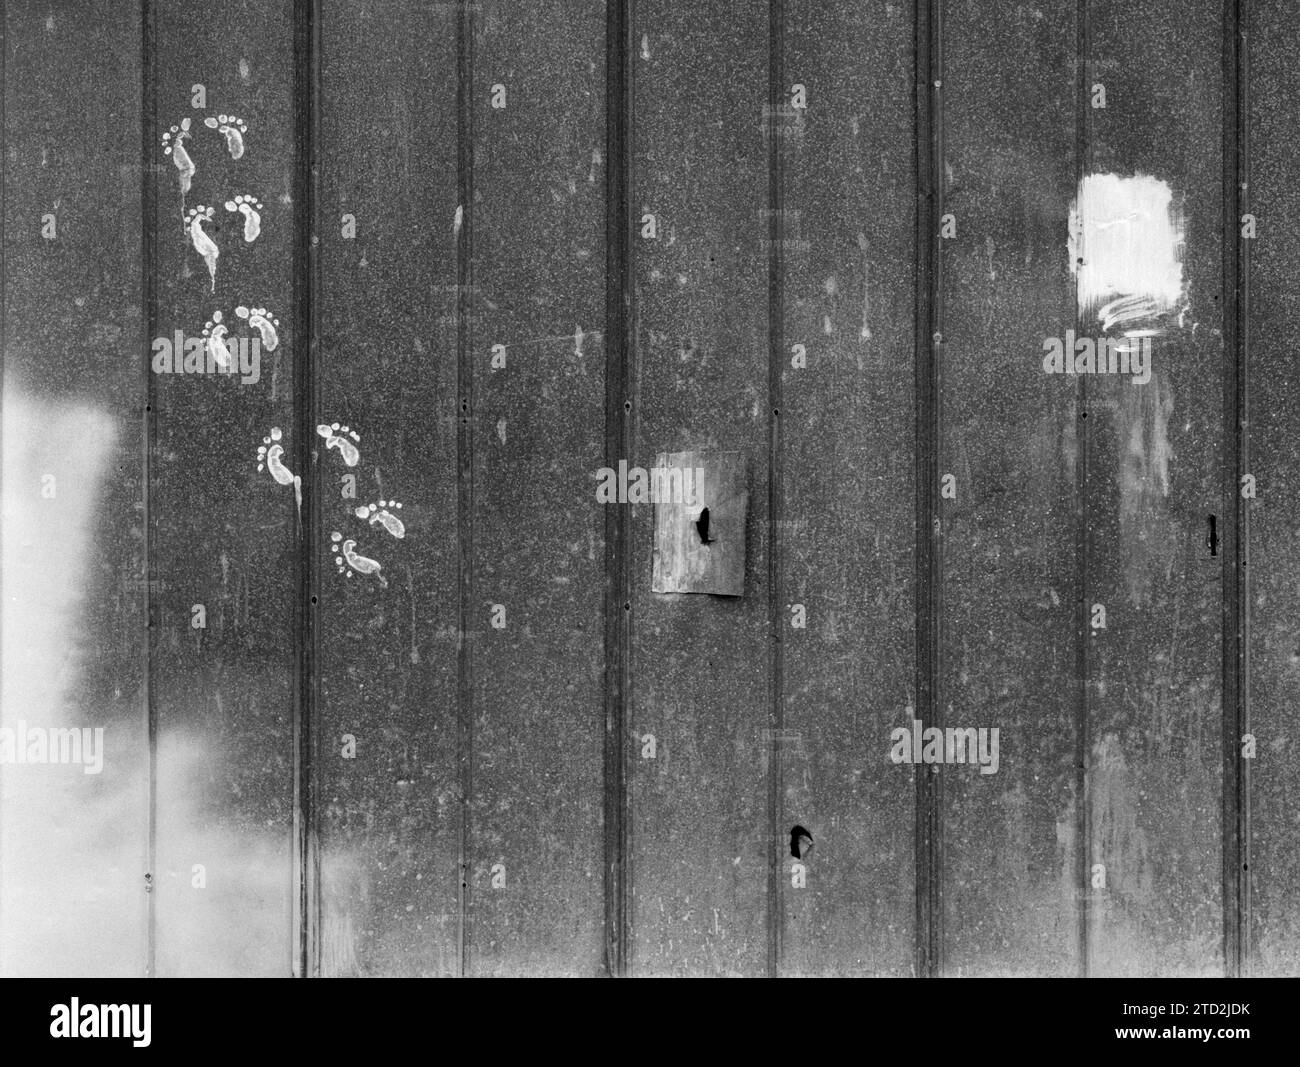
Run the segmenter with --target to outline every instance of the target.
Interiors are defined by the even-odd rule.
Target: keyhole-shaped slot
[[[790,847],[791,855],[797,859],[802,859],[807,856],[813,845],[812,837],[809,831],[800,825],[792,827],[790,838]]]
[[[1216,557],[1218,548],[1217,525],[1216,517],[1213,513],[1208,516],[1208,523],[1207,544],[1211,557]]]

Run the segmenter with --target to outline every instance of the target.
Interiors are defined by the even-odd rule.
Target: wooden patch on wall
[[[652,591],[658,593],[702,593],[730,596],[744,596],[746,514],[748,501],[746,462],[742,452],[702,452],[658,453],[651,486],[655,512]]]

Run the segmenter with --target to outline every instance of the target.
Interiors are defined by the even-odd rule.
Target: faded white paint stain
[[[1154,371],[1150,381],[1143,389],[1119,391],[1115,417],[1115,435],[1120,458],[1115,474],[1120,501],[1120,530],[1126,586],[1130,601],[1137,607],[1151,602],[1153,578],[1163,569],[1168,570],[1177,554],[1178,536],[1166,502],[1170,492],[1170,462],[1175,456],[1169,437],[1169,422],[1174,410],[1174,398],[1167,375]]]
[[[1107,733],[1093,748],[1089,769],[1090,839],[1090,857],[1104,857],[1105,875],[1105,890],[1111,898],[1129,903],[1149,901],[1153,891],[1154,875],[1147,836],[1137,818],[1141,790],[1127,761],[1117,733]]]
[[[863,270],[863,288],[862,319],[859,336],[860,340],[866,341],[871,339],[872,333],[869,325],[870,315],[870,264],[868,252],[869,247],[866,235],[860,232],[857,236],[857,241],[862,254]],[[863,368],[859,358],[859,369]]]
[[[1078,308],[1083,315],[1096,314],[1103,328],[1149,322],[1155,317],[1172,309],[1182,298],[1184,287],[1182,260],[1186,225],[1167,182],[1148,175],[1121,176],[1108,173],[1087,175],[1082,180],[1070,212],[1068,246],[1071,270],[1078,278]]]

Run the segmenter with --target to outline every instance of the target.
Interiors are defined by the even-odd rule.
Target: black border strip
[[[606,11],[606,132],[605,177],[606,283],[604,340],[605,350],[605,413],[604,452],[606,465],[616,470],[620,459],[632,456],[629,384],[634,348],[631,324],[634,320],[629,202],[633,108],[632,57],[632,0],[609,0]],[[605,561],[604,616],[604,949],[602,973],[613,978],[627,976],[631,966],[629,910],[630,818],[626,749],[629,717],[632,592],[629,553],[630,531],[625,507],[608,505],[604,510]]]

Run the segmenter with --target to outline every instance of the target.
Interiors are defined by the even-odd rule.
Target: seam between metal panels
[[[1091,825],[1088,790],[1088,764],[1090,753],[1090,732],[1088,688],[1089,667],[1088,658],[1089,605],[1087,568],[1088,542],[1088,442],[1086,377],[1079,374],[1076,384],[1076,438],[1075,531],[1076,545],[1075,576],[1078,601],[1076,615],[1076,765],[1075,772],[1076,824],[1076,877],[1079,890],[1079,904],[1077,912],[1078,972],[1082,978],[1089,975],[1089,935],[1090,901],[1089,858]],[[1077,198],[1090,160],[1091,122],[1088,72],[1091,47],[1091,23],[1090,0],[1078,0],[1076,14],[1076,169],[1075,194]],[[1078,297],[1080,273],[1076,273],[1074,325],[1076,336],[1082,335],[1083,326]]]
[[[472,672],[473,578],[473,398],[472,297],[473,270],[472,251],[473,207],[473,44],[475,3],[471,0],[460,0],[457,28],[457,214],[459,225],[457,246],[456,341],[458,413],[457,429],[458,621],[457,671],[457,761],[460,814],[458,841],[458,975],[463,978],[469,971],[470,933],[469,929],[472,772],[473,768],[473,676]]]
[[[142,556],[144,612],[143,643],[144,656],[142,690],[148,750],[147,781],[147,835],[145,865],[145,975],[152,978],[156,973],[156,887],[153,883],[157,858],[157,712],[153,697],[153,573],[151,488],[152,472],[151,457],[156,440],[155,381],[147,354],[142,365],[144,399],[141,486],[142,506]],[[153,137],[156,126],[156,71],[157,51],[154,0],[141,0],[142,92],[141,109],[141,205],[142,209],[141,276],[144,343],[140,351],[148,353],[157,323],[156,264],[157,192],[154,170],[150,165],[155,148]]]
[[[915,0],[914,101],[915,105],[916,231],[915,318],[914,336],[916,417],[915,462],[916,551],[915,716],[929,726],[941,726],[942,714],[937,694],[941,667],[939,633],[942,598],[942,528],[937,496],[941,432],[939,415],[942,297],[938,227],[943,195],[941,78],[942,68],[942,0]],[[939,777],[921,766],[914,771],[916,792],[915,829],[916,916],[914,970],[917,977],[935,977],[940,973],[942,945],[941,885],[942,853],[940,808],[942,795]]]
[[[1234,978],[1250,973],[1249,775],[1251,761],[1241,758],[1240,741],[1249,730],[1249,601],[1248,594],[1249,508],[1240,491],[1241,476],[1248,472],[1248,403],[1249,241],[1240,235],[1241,218],[1249,209],[1249,7],[1236,0],[1224,0],[1223,185],[1224,234],[1223,247],[1223,338],[1228,361],[1224,378],[1223,441],[1229,453],[1224,464],[1223,495],[1226,534],[1222,562],[1222,841],[1223,947],[1225,974]]]
[[[315,744],[315,710],[318,698],[316,604],[317,599],[316,534],[320,521],[315,467],[312,462],[315,416],[318,406],[318,385],[314,374],[319,348],[315,302],[319,267],[317,238],[314,232],[317,202],[320,69],[320,33],[318,0],[295,0],[293,11],[294,55],[294,171],[295,201],[293,297],[295,331],[293,355],[294,392],[295,464],[301,484],[302,502],[298,510],[300,549],[296,563],[295,652],[297,666],[293,717],[295,890],[296,894],[296,957],[292,971],[301,978],[319,975],[319,851],[316,837],[313,771]]]
[[[780,532],[783,490],[782,409],[783,405],[782,356],[784,344],[783,265],[784,216],[782,138],[777,120],[784,94],[784,0],[769,0],[769,63],[768,98],[769,124],[775,127],[768,130],[768,384],[769,398],[768,459],[768,605],[771,662],[769,711],[767,843],[768,861],[767,911],[767,972],[770,977],[779,977],[784,937],[783,857],[778,823],[781,816],[783,779],[781,735],[784,727],[783,559]]]
[[[604,946],[601,973],[611,977],[627,976],[630,964],[628,909],[630,797],[628,791],[627,754],[632,602],[626,509],[618,505],[604,508],[604,723],[603,772],[604,776],[603,907]],[[631,253],[629,201],[632,82],[630,67],[632,0],[611,0],[606,9],[606,87],[605,220],[606,236],[604,453],[606,465],[617,470],[619,459],[630,456],[628,411],[624,408],[632,346],[629,325],[632,319]]]

